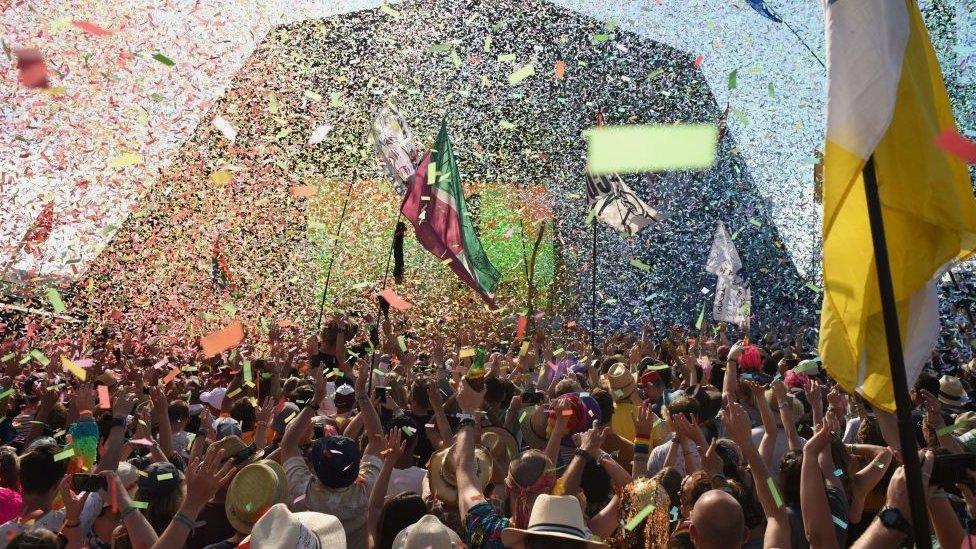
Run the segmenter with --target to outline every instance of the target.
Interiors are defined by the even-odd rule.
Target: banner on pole
[[[633,236],[648,226],[665,219],[665,217],[638,197],[634,191],[617,175],[597,176],[587,175],[586,180],[586,187],[588,204],[596,217],[618,231],[625,233],[629,236]]]
[[[416,167],[420,159],[420,154],[416,145],[414,134],[403,117],[394,105],[390,104],[383,107],[372,122],[369,133],[374,145],[374,150],[387,173],[395,182],[394,186],[399,195],[403,195],[409,178],[416,172]]]

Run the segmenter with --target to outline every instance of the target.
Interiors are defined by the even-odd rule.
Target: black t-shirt
[[[434,451],[433,447],[426,435],[426,424],[433,422],[433,414],[416,415],[412,412],[406,412],[406,415],[413,419],[417,427],[418,442],[416,447],[415,456],[415,462],[420,466],[425,467]]]
[[[197,527],[191,534],[186,543],[187,549],[203,549],[214,544],[218,544],[235,535],[236,531],[227,519],[224,503],[208,502],[198,515],[197,522],[206,522],[201,526]],[[235,544],[228,547],[236,547]]]

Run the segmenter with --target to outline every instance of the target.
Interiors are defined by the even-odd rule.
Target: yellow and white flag
[[[895,407],[862,173],[868,157],[873,154],[879,189],[908,380],[911,385],[934,349],[939,328],[936,282],[954,260],[970,256],[976,248],[976,202],[966,166],[935,146],[935,139],[943,130],[956,128],[939,65],[915,0],[830,0],[826,2],[826,41],[828,53],[828,115],[825,158],[823,252],[825,291],[821,317],[820,352],[828,373],[847,391],[856,391],[881,410],[893,411]]]

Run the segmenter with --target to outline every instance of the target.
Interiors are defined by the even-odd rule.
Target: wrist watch
[[[576,456],[583,458],[586,463],[597,461],[588,451],[578,448],[572,453]]]
[[[907,534],[911,531],[911,524],[905,519],[900,510],[894,507],[886,506],[878,513],[879,522],[885,527],[902,533]]]

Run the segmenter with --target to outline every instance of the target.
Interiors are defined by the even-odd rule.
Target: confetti
[[[654,511],[655,507],[653,504],[649,504],[626,523],[625,528],[627,531],[631,531],[635,529],[642,522]]]
[[[64,312],[66,308],[61,296],[57,289],[53,288],[48,288],[45,293],[48,300],[52,305],[54,312],[59,313]]]
[[[223,117],[218,115],[214,117],[212,123],[215,128],[232,144],[236,141],[237,131],[233,125]]]
[[[777,508],[782,508],[782,500],[774,479],[771,477],[767,477],[767,484],[772,495]]]
[[[937,137],[936,144],[939,148],[968,163],[976,165],[976,142],[965,138],[956,131],[952,129],[947,129]]]
[[[535,74],[535,69],[533,64],[527,64],[511,73],[508,78],[509,84],[514,86],[520,83],[524,80]]]
[[[149,505],[147,502],[139,501],[130,501],[130,506],[137,509],[148,509]]]
[[[110,36],[114,34],[113,31],[106,29],[88,21],[75,19],[76,20],[72,20],[72,24],[87,33],[97,36]]]
[[[714,125],[636,126],[607,126],[590,128],[587,135],[589,143],[587,170],[594,175],[672,170],[704,169],[712,166],[715,161],[717,141],[717,129]]]
[[[152,55],[152,58],[164,65],[168,67],[174,66],[175,64],[170,58],[163,54],[157,52]]]
[[[159,481],[170,480],[174,478],[173,474],[171,473],[162,473],[156,475],[156,480]]]
[[[53,457],[54,461],[57,462],[73,457],[75,453],[74,449],[69,447],[65,450],[55,454]]]

